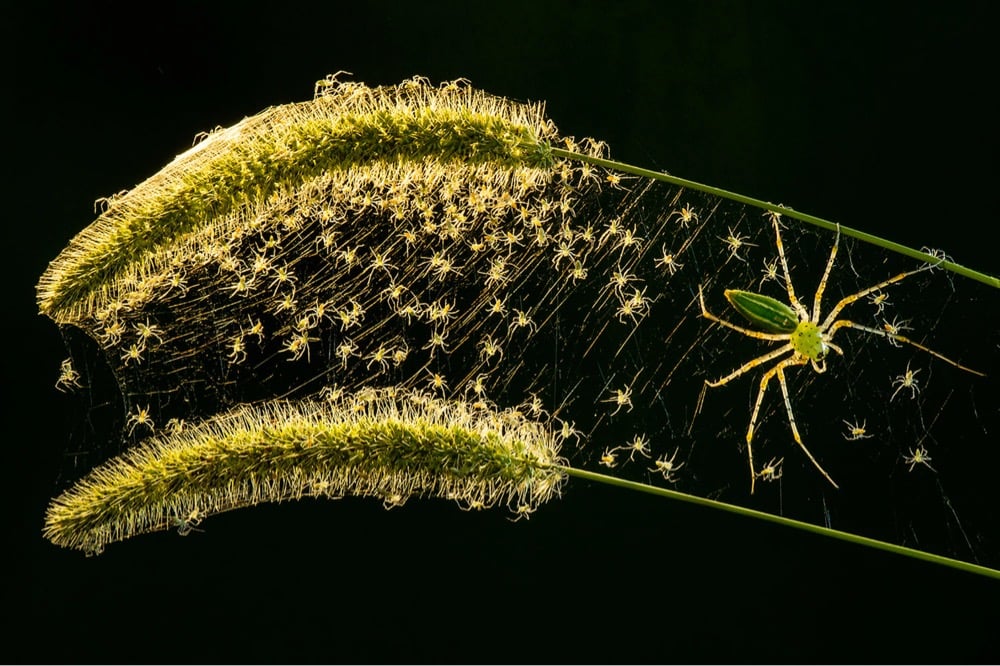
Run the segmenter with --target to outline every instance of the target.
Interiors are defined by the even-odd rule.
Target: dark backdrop
[[[803,8],[804,3],[538,2],[491,3],[318,3],[35,3],[35,9],[7,10],[3,23],[7,164],[5,180],[7,301],[3,400],[7,429],[5,542],[16,557],[6,572],[4,661],[477,661],[988,661],[1000,658],[996,628],[1000,583],[694,507],[573,481],[564,496],[515,526],[502,513],[464,514],[449,503],[416,501],[389,513],[374,501],[309,502],[253,509],[213,518],[208,532],[185,540],[159,534],[112,547],[98,559],[60,550],[43,541],[39,529],[72,424],[70,403],[51,387],[64,352],[56,326],[36,313],[33,285],[49,260],[92,219],[92,200],[135,185],[189,146],[195,133],[237,121],[270,105],[310,98],[314,81],[340,69],[374,86],[421,74],[435,81],[465,76],[484,90],[519,99],[542,100],[563,134],[604,138],[616,158],[784,204],[912,245],[944,248],[961,263],[998,274],[995,207],[996,30],[983,8],[954,2],[931,10],[903,6]],[[987,312],[983,324],[997,327],[997,313]]]

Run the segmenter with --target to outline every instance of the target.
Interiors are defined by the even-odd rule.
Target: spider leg
[[[773,216],[772,221],[774,228],[777,248],[783,271],[786,288],[789,298],[789,302],[799,315],[801,320],[808,320],[808,312],[797,299],[792,283],[780,233],[780,225],[778,221],[778,216]]]
[[[756,331],[733,324],[709,312],[705,306],[702,287],[699,285],[699,301],[702,312],[702,316],[709,320],[736,331],[749,337],[758,339],[775,341],[780,340],[790,340],[790,334],[775,334]]]
[[[838,223],[835,242],[832,247],[828,261],[821,280],[814,296],[813,316],[811,321],[818,324],[821,310],[821,302],[822,296],[827,284],[829,276],[833,267],[839,244],[840,234],[840,227]]]
[[[761,404],[770,380],[774,375],[776,366],[764,374],[760,380],[759,387],[752,414],[746,435],[747,451],[751,476],[751,496],[754,492],[757,475],[753,462],[752,443],[753,435]]]
[[[789,343],[751,360],[729,374],[715,381],[710,381],[706,380],[705,384],[713,388],[723,385],[747,372],[792,350],[792,345]]]
[[[901,273],[856,293],[845,297],[839,301],[827,315],[826,319],[820,327],[824,331],[828,329],[837,316],[843,308],[873,292],[900,281],[912,275],[934,268],[933,264],[927,264],[919,268]]]
[[[752,441],[761,405],[769,383],[782,366],[798,362],[794,356],[778,363],[764,374],[761,378],[757,395],[746,435],[747,450],[751,474],[751,494],[753,494],[755,487],[755,481],[758,475],[753,464]]]
[[[793,357],[776,365],[770,372],[776,372],[782,391],[787,413],[794,439],[813,464],[834,487],[839,489],[839,487],[815,459],[803,442],[797,428],[784,375],[783,368],[789,366],[802,364],[805,360],[804,356],[801,360],[795,357]]]
[[[979,376],[986,376],[985,374],[976,370],[966,367],[923,345],[898,334],[891,334],[886,331],[858,324],[848,320],[838,320],[829,326],[827,337],[832,338],[836,331],[842,328],[852,328],[893,340],[908,344],[929,354],[957,368]]]

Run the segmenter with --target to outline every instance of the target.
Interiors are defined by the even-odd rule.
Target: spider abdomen
[[[724,292],[725,297],[736,310],[749,321],[761,327],[768,332],[788,334],[795,333],[799,325],[799,319],[794,311],[788,305],[768,296],[757,293],[733,289],[729,289]]]

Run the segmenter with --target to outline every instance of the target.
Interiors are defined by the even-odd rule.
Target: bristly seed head
[[[244,406],[200,424],[186,426],[182,431],[165,433],[98,468],[52,502],[46,514],[45,536],[58,545],[98,553],[108,544],[148,532],[174,528],[177,516],[205,517],[231,509],[310,496],[337,497],[347,495],[393,498],[394,507],[413,495],[453,498],[461,505],[492,506],[501,502],[516,511],[525,506],[533,508],[557,495],[565,478],[556,437],[548,426],[517,413],[495,411],[394,387],[386,389],[366,389],[325,400],[283,401]]]

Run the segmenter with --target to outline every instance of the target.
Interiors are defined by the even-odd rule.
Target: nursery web
[[[97,320],[86,334],[66,329],[72,361],[86,389],[81,427],[74,435],[63,483],[157,431],[211,415],[240,402],[397,386],[509,408],[547,422],[563,439],[563,453],[574,465],[995,567],[999,526],[988,509],[997,499],[987,476],[1000,460],[989,440],[999,424],[994,379],[1000,348],[983,315],[999,305],[994,291],[931,268],[847,304],[838,317],[878,331],[893,331],[987,377],[980,377],[908,344],[858,329],[839,330],[822,374],[807,364],[784,370],[788,397],[805,449],[795,442],[777,376],[762,397],[752,442],[756,478],[752,494],[746,437],[763,374],[781,359],[776,357],[715,388],[707,386],[782,344],[745,335],[705,318],[701,307],[738,326],[760,330],[734,310],[723,293],[729,288],[755,292],[789,303],[772,213],[671,185],[568,164],[556,180],[526,171],[499,177],[493,170],[386,165],[353,169],[340,181],[323,177],[239,212],[161,262],[155,297],[137,310],[119,312],[120,334],[110,335]],[[840,245],[822,300],[823,317],[840,299],[922,265],[865,244],[789,220],[777,221],[795,294],[810,312],[834,242]]]

